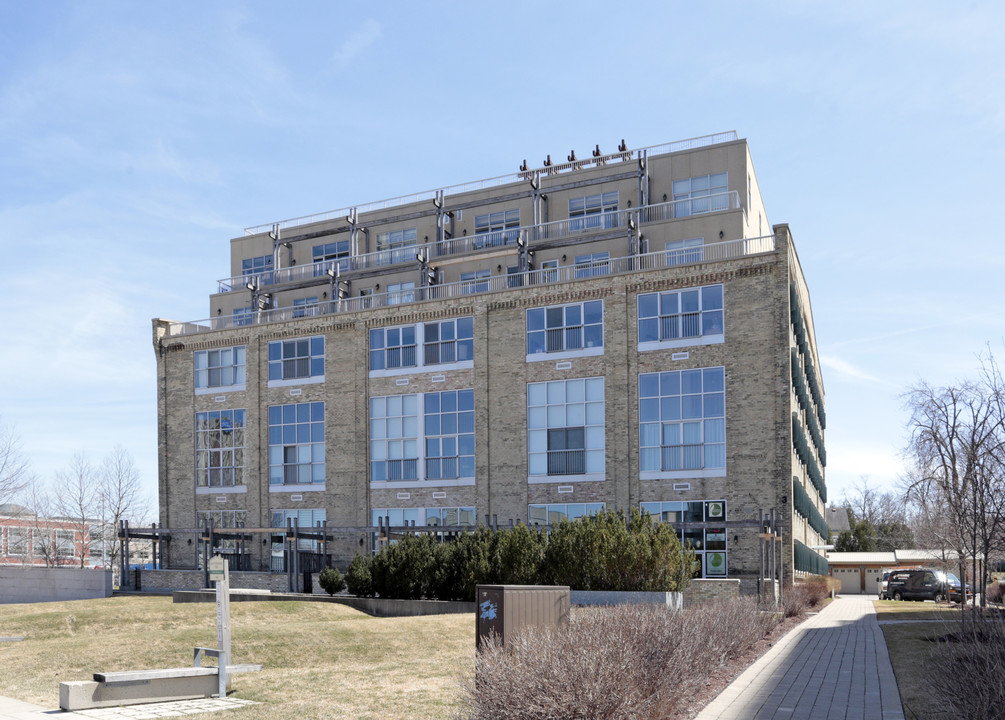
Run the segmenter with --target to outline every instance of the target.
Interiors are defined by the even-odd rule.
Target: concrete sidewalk
[[[137,720],[155,718],[165,718],[237,708],[256,703],[246,700],[230,697],[224,699],[212,698],[155,703],[93,709],[74,712],[65,712],[58,709],[48,709],[11,698],[0,697],[0,720]]]
[[[872,596],[842,596],[833,601],[821,612],[800,625],[775,644],[766,654],[746,670],[697,716],[695,720],[903,720],[904,716],[898,688],[882,632],[877,622]]]

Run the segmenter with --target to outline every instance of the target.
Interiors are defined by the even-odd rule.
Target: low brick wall
[[[135,572],[139,579],[138,588],[141,592],[171,592],[177,590],[199,590],[205,588],[205,573],[201,570],[169,570],[141,570]],[[287,575],[283,573],[273,573],[236,571],[229,574],[231,590],[242,588],[283,592],[288,591],[288,582]]]
[[[112,593],[112,571],[91,569],[23,567],[15,566],[0,566],[0,604],[49,602],[110,597]]]
[[[741,594],[741,579],[709,579],[692,579],[683,593],[684,606],[689,606],[706,602],[739,598]]]

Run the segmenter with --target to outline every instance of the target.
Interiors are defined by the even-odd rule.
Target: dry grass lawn
[[[375,618],[335,603],[247,602],[231,604],[232,645],[236,663],[262,663],[262,673],[235,675],[232,685],[234,695],[265,704],[227,712],[229,720],[254,720],[281,717],[316,719],[391,720],[397,718],[442,720],[451,716],[461,693],[461,681],[473,673],[475,620],[473,614],[398,618]],[[193,646],[216,646],[215,604],[173,604],[170,597],[121,596],[100,600],[0,606],[0,636],[24,636],[24,642],[0,644],[0,694],[52,708],[58,706],[58,682],[90,679],[93,672],[183,666],[190,665]]]
[[[935,717],[933,710],[945,710],[933,706],[931,693],[925,683],[925,665],[936,646],[933,641],[958,627],[961,613],[958,605],[936,604],[931,602],[875,601],[879,621],[897,620],[912,621],[898,624],[886,624],[881,626],[883,631],[898,684],[907,720],[928,720]]]

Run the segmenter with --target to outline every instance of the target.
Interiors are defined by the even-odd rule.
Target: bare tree
[[[909,449],[917,464],[917,476],[910,490],[945,503],[955,546],[971,558],[975,582],[980,581],[977,565],[979,558],[986,558],[1000,545],[1005,524],[1005,386],[992,356],[983,362],[979,381],[941,388],[920,384],[909,393],[911,440]]]
[[[849,520],[852,526],[850,530],[840,533],[836,542],[843,549],[862,551],[890,551],[913,548],[915,544],[914,536],[909,525],[904,501],[899,494],[870,487],[868,476],[862,476],[852,493],[844,498],[841,504],[848,510]]]
[[[39,481],[33,481],[28,484],[23,496],[29,508],[30,541],[26,538],[23,558],[26,563],[32,563],[36,560],[41,560],[46,567],[55,567],[58,563],[58,550],[52,524],[53,505],[52,498],[45,487]]]
[[[0,421],[0,505],[8,503],[26,489],[30,480],[28,463],[21,452],[20,441],[13,427]]]
[[[94,522],[98,512],[99,500],[98,476],[84,453],[77,452],[66,469],[57,472],[54,499],[57,514],[72,527],[79,543],[79,548],[75,548],[74,557],[79,557],[79,567],[85,567],[90,540],[90,529]]]
[[[102,553],[112,568],[117,567],[119,548],[116,541],[118,527],[121,520],[129,520],[142,521],[146,513],[146,507],[141,493],[139,472],[130,453],[121,446],[116,446],[104,460],[101,468],[98,500],[100,511],[100,524],[97,541],[102,543]]]

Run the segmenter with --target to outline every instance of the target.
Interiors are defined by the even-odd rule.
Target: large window
[[[473,317],[461,318],[395,327],[372,329],[369,334],[369,371],[398,370],[473,361]],[[422,352],[417,351],[421,344]]]
[[[555,525],[565,519],[574,520],[581,517],[593,515],[604,510],[606,503],[553,503],[551,504],[532,504],[528,506],[528,525]]]
[[[696,471],[725,468],[725,428],[724,367],[640,374],[640,469],[644,472]]]
[[[268,350],[269,364],[269,381],[316,379],[323,380],[325,372],[324,354],[325,350],[325,340],[322,335],[310,338],[270,342]]]
[[[195,388],[200,389],[244,385],[246,381],[245,346],[236,347],[213,350],[195,351],[194,355],[195,373]]]
[[[246,326],[252,324],[254,317],[254,310],[250,306],[245,308],[235,308],[233,311],[233,323],[235,327]]]
[[[349,239],[322,244],[312,247],[312,260],[314,264],[314,276],[318,277],[326,274],[329,268],[336,260],[340,271],[345,272],[350,269],[350,248]]]
[[[528,430],[529,474],[533,476],[560,476],[605,473],[604,404],[604,382],[602,377],[533,383],[528,384]]]
[[[488,268],[475,271],[460,273],[460,279],[464,285],[461,286],[463,294],[471,294],[484,292],[488,292],[490,288],[490,280],[491,272]]]
[[[727,553],[726,528],[724,524],[721,528],[678,529],[678,536],[682,543],[695,552],[698,574],[703,577],[724,577],[727,573]],[[725,522],[727,518],[727,505],[725,500],[640,502],[640,509],[649,513],[654,519],[669,523],[702,523]]]
[[[370,331],[370,359],[369,366],[370,370],[396,369],[417,366],[417,359],[416,326],[412,325],[398,327],[374,329]]]
[[[673,241],[669,241],[665,244],[666,258],[666,265],[671,266],[690,264],[702,262],[704,258],[704,238],[698,237]]]
[[[417,235],[416,228],[410,228],[391,232],[379,233],[376,237],[376,246],[378,254],[377,265],[383,265],[399,263],[414,260]]]
[[[473,360],[473,318],[469,317],[424,323],[423,327],[424,365],[433,365]]]
[[[618,194],[617,190],[605,193],[576,198],[570,198],[569,203],[570,231],[603,228],[611,228],[617,226]]]
[[[294,309],[292,315],[295,318],[318,315],[320,308],[317,295],[309,297],[294,299],[292,305]]]
[[[271,284],[272,280],[272,275],[270,271],[273,269],[273,255],[268,255],[244,259],[242,261],[242,276],[247,277],[247,276],[260,275],[263,284]]]
[[[372,508],[371,513],[372,526],[377,526],[382,523],[393,527],[414,526],[474,526],[476,518],[476,512],[474,507],[433,507],[423,508]]]
[[[519,209],[515,209],[483,215],[476,215],[475,220],[475,246],[477,247],[505,245],[515,243],[518,235],[519,221]]]
[[[729,205],[727,173],[717,173],[673,182],[673,217],[684,217],[692,215],[728,209]]]
[[[474,395],[470,389],[370,398],[370,453],[372,482],[473,480],[475,475],[474,418]]]
[[[526,314],[527,344],[527,355],[553,353],[603,347],[603,300],[596,300],[587,302],[528,309]]]
[[[575,277],[579,279],[604,275],[609,274],[610,268],[609,252],[601,252],[597,253],[579,255],[575,257]]]
[[[387,291],[386,300],[388,305],[409,303],[414,301],[414,297],[415,281],[392,284],[387,285]]]
[[[271,485],[303,485],[325,483],[325,402],[320,402],[305,403],[269,406],[269,476]]]
[[[474,400],[473,389],[424,393],[425,478],[429,480],[465,478],[473,478],[475,473],[474,466]]]
[[[21,527],[9,526],[6,528],[7,536],[7,555],[12,556],[24,556],[28,555],[29,543],[29,533],[27,528]]]
[[[392,481],[410,481],[419,479],[418,412],[418,395],[412,394],[370,398],[370,442],[371,482]]]
[[[245,409],[237,409],[195,413],[196,483],[198,487],[227,487],[244,485],[244,464],[246,417]]]
[[[654,343],[663,342],[685,346],[691,340],[701,339],[705,342],[721,342],[723,338],[723,285],[714,285],[691,289],[638,295],[638,325],[639,343]]]

